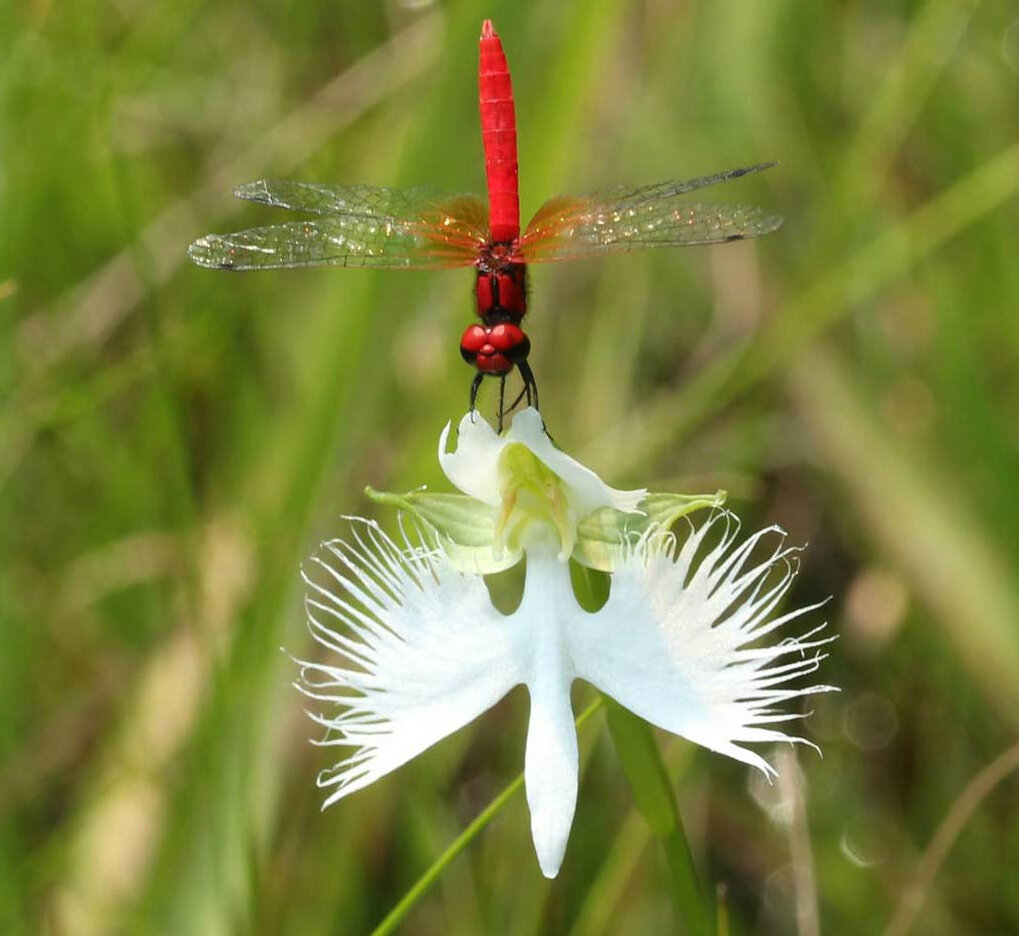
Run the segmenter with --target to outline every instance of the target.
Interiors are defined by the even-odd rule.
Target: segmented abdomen
[[[505,55],[500,40],[490,21],[485,20],[480,41],[479,88],[480,111],[490,210],[490,229],[493,242],[511,241],[518,237],[520,230],[516,123],[511,80]]]

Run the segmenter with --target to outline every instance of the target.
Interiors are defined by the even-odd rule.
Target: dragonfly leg
[[[514,400],[508,407],[507,412],[512,412],[519,404],[528,392],[527,386],[525,385]]]
[[[500,378],[499,403],[497,414],[497,420],[498,424],[497,433],[501,435],[503,430],[503,422],[505,414],[505,406],[504,408],[506,378],[503,374]]]
[[[528,405],[533,405],[536,410],[540,411],[537,385],[532,371],[525,360],[517,363],[524,383],[524,389],[521,394],[526,394]],[[542,428],[550,440],[554,443],[555,441],[542,420]],[[519,402],[519,395],[516,402]]]
[[[528,405],[533,405],[535,409],[540,409],[538,399],[538,392],[536,382],[532,371],[526,361],[522,360],[517,365],[524,383],[524,389],[526,394]]]
[[[484,377],[483,373],[479,371],[473,378],[470,390],[469,407],[469,412],[472,418],[472,423],[476,407],[477,395]]]

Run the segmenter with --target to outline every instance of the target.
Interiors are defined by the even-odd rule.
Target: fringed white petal
[[[568,652],[566,631],[587,620],[572,592],[568,568],[556,561],[554,546],[529,554],[523,599],[514,614],[505,617],[493,608],[482,577],[459,574],[440,550],[395,543],[373,523],[354,520],[354,543],[327,542],[306,576],[309,625],[316,640],[339,657],[339,662],[303,662],[298,689],[317,701],[333,704],[338,713],[310,716],[328,731],[320,744],[354,748],[350,756],[320,776],[320,786],[333,787],[325,806],[374,782],[481,714],[517,684],[526,683],[532,700],[525,761],[526,788],[535,847],[543,873],[552,878],[560,868],[574,814],[578,781],[577,742],[569,689],[575,675]]]
[[[353,543],[334,541],[325,544],[306,571],[308,624],[316,640],[340,658],[326,663],[302,662],[298,688],[311,698],[333,704],[336,714],[311,716],[327,730],[320,744],[353,748],[353,754],[320,776],[318,785],[332,789],[325,805],[369,785],[480,715],[524,679],[520,663],[522,649],[511,621],[493,608],[482,577],[459,574],[440,551],[395,543],[372,522],[353,520]]]
[[[816,638],[822,628],[768,647],[755,646],[758,640],[820,606],[814,605],[771,616],[796,575],[795,550],[785,547],[777,527],[761,531],[737,546],[738,522],[731,514],[719,513],[688,536],[680,549],[671,536],[647,538],[635,546],[614,574],[608,602],[582,626],[571,630],[571,651],[577,673],[648,722],[773,775],[774,770],[760,755],[743,747],[742,742],[804,741],[767,726],[798,716],[783,714],[775,707],[788,700],[831,689],[821,685],[788,689],[790,681],[814,672],[825,655],[818,648],[833,638]],[[752,557],[768,536],[777,534],[778,543],[764,559]],[[710,534],[721,534],[712,548],[705,544]]]

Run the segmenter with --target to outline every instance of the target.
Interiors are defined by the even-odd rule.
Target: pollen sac
[[[483,373],[495,376],[503,376],[509,373],[516,364],[526,359],[530,350],[530,341],[518,326],[512,323],[506,322],[490,326],[474,324],[468,327],[463,334],[460,345],[461,354],[466,362],[475,366]]]

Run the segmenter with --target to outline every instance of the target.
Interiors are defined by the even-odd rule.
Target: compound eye
[[[526,359],[530,350],[530,343],[525,333],[516,325],[512,323],[500,323],[492,328],[489,333],[489,340],[496,350],[503,354],[515,364]]]
[[[527,339],[519,327],[511,323],[501,323],[492,327],[489,334],[489,340],[498,351],[508,351]]]
[[[461,339],[461,348],[463,352],[477,354],[485,344],[489,343],[489,336],[485,328],[476,324],[471,324],[464,332]]]

